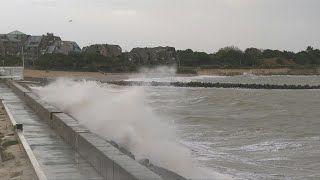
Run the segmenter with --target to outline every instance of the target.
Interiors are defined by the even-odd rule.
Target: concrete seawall
[[[5,80],[5,84],[13,90],[20,98],[24,98],[26,92],[27,93],[31,92],[16,82],[10,79],[6,79],[8,80]]]
[[[73,148],[97,170],[105,179],[110,180],[163,180],[160,176],[156,174],[121,152],[116,148],[103,139],[82,126],[78,122],[68,115],[63,113],[58,109],[46,103],[34,94],[14,81],[9,79],[4,82],[21,98],[44,120]]]

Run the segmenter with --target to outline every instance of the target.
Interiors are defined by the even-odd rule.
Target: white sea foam
[[[297,148],[302,147],[302,145],[298,143],[288,142],[270,141],[266,141],[268,142],[263,142],[261,143],[244,146],[239,149],[250,152],[265,151],[278,152],[276,151],[284,150],[290,148]]]
[[[145,102],[144,89],[140,87],[131,88],[115,92],[115,89],[107,85],[102,85],[93,81],[85,81],[77,82],[65,79],[60,79],[55,82],[45,87],[39,88],[37,92],[43,99],[70,114],[91,130],[107,139],[115,142],[133,152],[137,159],[149,158],[155,165],[167,168],[180,174],[190,177],[195,169],[193,160],[190,151],[179,143],[179,141],[175,135],[174,126],[167,121],[165,122],[160,119]]]
[[[186,75],[186,76],[176,74],[176,67],[160,66],[159,67],[150,69],[150,68],[141,68],[138,75],[133,75],[126,81],[139,81],[150,82],[154,81],[159,82],[181,82],[200,81],[206,81],[206,79],[213,79],[224,78],[227,76],[200,75],[199,77],[198,75],[190,76]]]

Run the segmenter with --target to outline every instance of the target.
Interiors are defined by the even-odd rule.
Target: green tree
[[[263,51],[262,56],[264,58],[273,58],[280,57],[282,56],[282,52],[278,50],[275,50],[267,49]]]
[[[1,57],[0,55],[0,66],[22,66],[22,59],[16,56],[9,56]]]
[[[186,49],[188,50],[184,50],[178,51],[178,55],[180,60],[180,65],[183,66],[198,66],[199,64],[199,60],[197,56],[195,54],[191,49]]]
[[[70,58],[70,56],[62,54],[45,54],[41,56],[35,61],[35,64],[36,68],[40,69],[44,69],[49,70],[47,69],[56,70],[71,70],[73,69],[73,65],[72,58]]]
[[[198,64],[201,65],[209,65],[211,63],[211,59],[209,55],[207,53],[203,52],[196,52],[196,55],[198,60]]]
[[[247,65],[256,65],[260,63],[259,60],[261,59],[262,55],[262,51],[260,49],[254,48],[247,48],[244,53],[245,53],[245,57],[244,64]]]
[[[243,51],[238,48],[238,47],[233,46],[229,46],[227,47],[221,48],[215,55],[215,57],[216,61],[217,61],[224,65],[236,65],[241,66],[243,65],[244,55]]]
[[[305,65],[310,63],[310,59],[309,55],[306,51],[302,51],[298,53],[297,53],[295,58],[294,59],[295,63],[299,64],[300,65]]]

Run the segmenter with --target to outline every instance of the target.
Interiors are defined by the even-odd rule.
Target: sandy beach
[[[4,105],[0,104],[0,138],[1,136],[0,143],[1,143],[0,150],[0,179],[3,180],[17,179],[22,180],[33,180],[36,176],[32,167],[25,153],[21,144],[17,140],[12,129],[12,126],[9,121],[5,115],[3,106]],[[10,141],[12,143],[7,143]]]
[[[136,74],[126,73],[110,73],[90,72],[81,72],[61,71],[53,71],[35,70],[31,70],[25,69],[24,72],[24,77],[27,78],[51,78],[53,79],[63,77],[78,79],[100,80],[102,80],[107,81],[105,80],[112,81],[123,80],[127,79],[131,76],[135,75]]]

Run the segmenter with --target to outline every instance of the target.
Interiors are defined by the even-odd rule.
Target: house
[[[119,45],[101,44],[94,44],[96,45],[87,46],[89,47],[84,47],[82,50],[83,53],[92,54],[100,54],[107,57],[117,57],[122,55],[122,49]]]
[[[19,56],[21,53],[22,47],[23,45],[26,41],[28,37],[28,35],[18,31],[14,31],[7,34],[0,34],[0,56]]]
[[[14,39],[18,40],[22,42],[25,42],[27,40],[28,36],[27,34],[26,36],[26,34],[16,30],[14,31],[9,33],[6,35],[12,38],[16,38]]]
[[[46,35],[38,36],[30,36],[27,40],[24,46],[24,51],[25,61],[26,65],[33,65],[34,61],[40,57],[41,55],[45,54],[49,46],[53,46],[56,41],[61,41],[61,38],[57,36],[55,36],[51,33],[47,33]]]
[[[141,64],[139,55],[135,53],[128,52],[124,52],[123,55],[124,59],[133,64]]]
[[[47,47],[45,53],[59,53],[67,55],[71,52],[81,52],[81,50],[77,43],[72,41],[57,41],[52,45]]]
[[[22,49],[24,57],[26,66],[32,66],[35,60],[39,58],[42,55],[46,53],[57,53],[68,54],[71,52],[81,52],[81,50],[77,43],[72,41],[62,41],[60,37],[56,36],[52,33],[47,33],[46,35],[38,36],[33,36],[27,35],[19,31],[14,31],[7,34],[0,34],[0,57],[11,56],[21,56]],[[115,51],[113,46],[109,46],[109,51],[113,52]]]
[[[5,51],[6,47],[5,49],[5,43],[4,45],[3,39],[7,38],[3,36],[5,35],[1,34],[0,35],[0,58],[1,56],[5,56],[6,49]]]
[[[43,39],[43,36],[30,36],[27,41],[24,47],[24,53],[25,61],[26,65],[32,65],[35,59],[36,59],[41,55],[40,53],[40,49],[41,49],[40,45]]]
[[[152,48],[135,48],[131,50],[131,52],[126,54],[125,57],[128,61],[141,64],[171,64],[176,63],[178,59],[177,54],[177,53],[174,47],[156,47]]]

